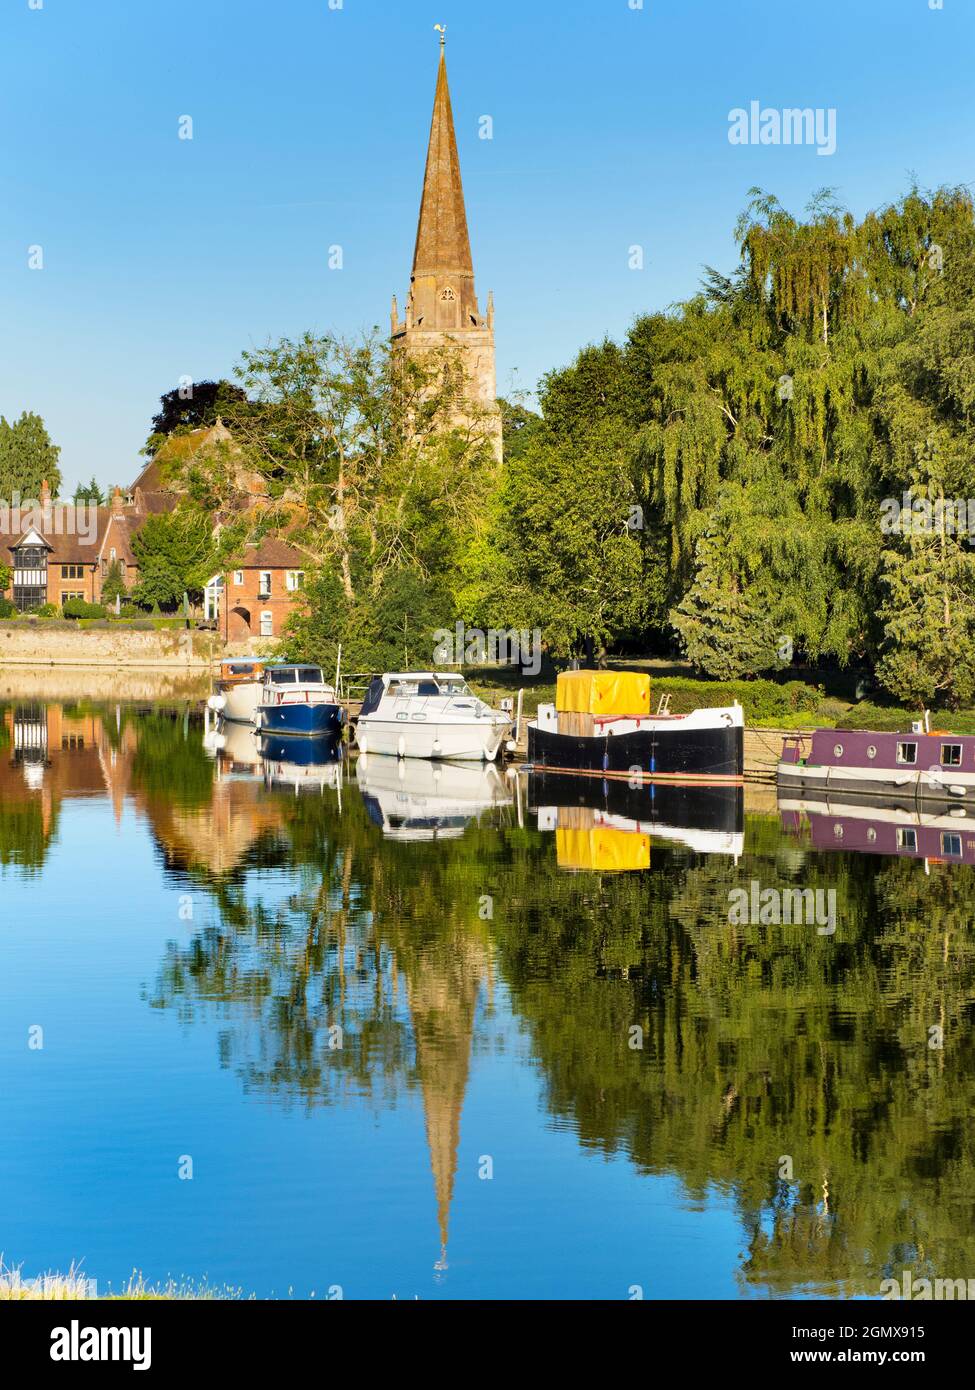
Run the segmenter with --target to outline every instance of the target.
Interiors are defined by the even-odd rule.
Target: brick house
[[[105,579],[113,563],[119,563],[125,588],[131,592],[139,577],[132,541],[148,518],[174,511],[181,497],[171,482],[172,467],[219,449],[233,460],[241,454],[221,420],[213,426],[170,437],[140,473],[124,497],[117,487],[109,507],[53,501],[47,484],[43,483],[38,507],[12,528],[13,538],[0,553],[0,559],[12,569],[12,580],[5,592],[20,612],[31,612],[47,604],[61,605],[72,596],[100,603]],[[246,544],[234,570],[211,577],[204,594],[204,617],[215,622],[226,641],[240,641],[252,637],[281,637],[287,618],[299,601],[304,582],[303,555],[282,537],[270,535],[258,542]],[[234,472],[234,500],[228,517],[254,512],[256,516],[268,500],[264,480],[241,462]],[[215,518],[215,532],[223,519]]]
[[[205,617],[216,622],[225,641],[239,641],[252,636],[265,637],[281,637],[287,619],[299,601],[304,582],[303,558],[301,552],[283,539],[268,536],[259,542],[246,545],[237,568],[213,577],[205,590]]]
[[[0,553],[4,562],[13,573],[4,594],[21,613],[35,611],[47,603],[62,606],[67,599],[80,598],[93,603],[101,600],[104,581],[112,564],[119,562],[124,584],[131,586],[138,574],[130,542],[142,519],[125,502],[117,488],[110,507],[53,501],[46,481],[42,485],[38,508],[33,508]]]

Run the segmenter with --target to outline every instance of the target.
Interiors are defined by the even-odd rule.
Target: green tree
[[[173,389],[160,397],[160,409],[152,419],[150,434],[142,453],[152,456],[167,437],[177,431],[204,428],[213,425],[222,412],[226,412],[232,404],[239,404],[247,398],[243,389],[231,382],[222,380],[193,382]]]
[[[185,592],[198,601],[206,583],[215,571],[216,549],[210,517],[204,513],[187,508],[148,517],[133,538],[132,547],[139,569],[139,580],[133,592],[134,601],[145,607],[173,608],[181,602]]]
[[[489,517],[489,529],[483,540],[469,550],[465,564],[468,579],[461,602],[471,625],[500,628],[540,629],[545,646],[554,656],[571,656],[588,640],[600,647],[621,633],[642,628],[654,597],[645,562],[641,534],[643,519],[626,452],[617,433],[609,425],[577,439],[535,428],[516,456],[509,460]]]
[[[246,525],[281,529],[308,559],[304,604],[291,623],[291,651],[331,663],[337,643],[342,640],[346,667],[402,663],[404,650],[425,663],[432,658],[434,631],[454,621],[462,558],[475,542],[498,470],[490,442],[490,418],[466,402],[463,372],[457,358],[448,351],[419,362],[372,338],[361,342],[308,334],[245,354],[239,371],[248,399],[231,406],[226,421],[248,464],[265,478],[270,502],[248,517]]]
[[[74,503],[85,502],[92,503],[98,506],[106,504],[107,497],[98,484],[96,479],[93,475],[88,485],[80,482],[76,487],[73,497]]]
[[[101,601],[106,605],[113,605],[117,599],[125,600],[129,595],[124,581],[121,562],[117,560],[110,564],[105,576],[102,587]]]
[[[39,499],[42,482],[47,481],[52,496],[57,497],[61,484],[61,475],[58,462],[60,450],[51,440],[43,421],[39,415],[26,411],[12,424],[0,415],[0,498],[11,501],[15,493],[19,493],[22,500]]]
[[[689,660],[696,666],[721,679],[751,675],[768,668],[774,658],[775,634],[768,611],[755,605],[747,590],[742,591],[733,565],[729,564],[722,538],[712,532],[706,532],[697,541],[696,570],[693,584],[670,618],[681,636]]]

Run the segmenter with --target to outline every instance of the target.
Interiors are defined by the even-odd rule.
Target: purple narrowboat
[[[915,723],[910,733],[820,729],[809,735],[787,735],[776,774],[780,792],[800,796],[809,793],[833,793],[840,791],[908,797],[912,801],[964,802],[975,799],[975,736],[929,729],[927,714],[924,721]]]

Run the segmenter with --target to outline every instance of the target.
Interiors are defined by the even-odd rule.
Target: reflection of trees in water
[[[13,802],[0,799],[0,866],[15,866],[34,874],[43,867],[48,848],[56,833],[59,807],[54,806],[47,817],[38,796],[31,799]]]
[[[749,859],[741,870],[718,858],[671,870],[663,853],[656,857],[659,876],[605,883],[598,903],[589,884],[568,882],[558,916],[549,914],[547,931],[531,933],[502,915],[500,961],[518,1011],[529,1019],[555,1112],[572,1115],[585,1142],[624,1151],[649,1171],[677,1171],[694,1201],[716,1186],[733,1193],[751,1239],[743,1280],[785,1291],[804,1283],[877,1292],[882,1267],[909,1252],[936,1260],[941,1274],[967,1275],[975,1250],[970,1226],[975,1196],[972,1121],[975,1081],[970,1023],[975,1000],[975,951],[969,930],[975,887],[970,872],[936,867],[927,879],[919,864],[843,856],[791,855],[791,871],[803,887],[836,886],[838,903],[837,937],[819,937],[814,928],[730,926],[727,891],[754,876],[767,886],[789,883],[775,854]],[[945,1050],[928,1048],[928,1028],[945,1020]],[[635,1022],[644,1028],[644,1050],[630,1051],[627,1029]],[[791,1158],[793,1182],[779,1181],[780,1159]],[[747,843],[762,845],[751,824]]]
[[[290,799],[283,827],[300,885],[292,897],[274,901],[258,875],[212,884],[219,920],[168,954],[153,999],[191,1017],[200,1006],[217,1007],[227,1020],[220,1055],[252,1087],[313,1105],[358,1095],[388,1106],[407,1088],[422,1091],[443,1240],[477,1015],[494,953],[543,1075],[550,1112],[571,1118],[583,1145],[625,1154],[645,1172],[676,1172],[694,1202],[717,1189],[733,1195],[747,1236],[743,1287],[875,1293],[887,1267],[928,1262],[941,1276],[967,1277],[974,1252],[975,1165],[973,1151],[975,955],[970,929],[975,883],[970,871],[865,857],[817,854],[783,840],[774,820],[751,819],[747,831],[748,859],[700,858],[655,845],[651,873],[619,876],[558,873],[550,840],[530,832],[472,826],[460,840],[408,845],[384,842],[348,787],[341,818],[331,797]],[[731,926],[727,894],[752,878],[767,886],[837,889],[837,935],[820,937],[814,927]],[[343,1049],[328,1050],[329,1028],[338,1022],[345,1032]],[[494,897],[494,922],[477,917],[482,893]],[[932,1025],[946,1029],[942,1051],[927,1046]],[[634,1023],[643,1029],[642,1051],[627,1045]]]

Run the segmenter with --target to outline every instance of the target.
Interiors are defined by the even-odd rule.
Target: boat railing
[[[784,764],[791,765],[797,765],[804,761],[808,736],[795,734],[784,735],[781,757],[780,761]]]

